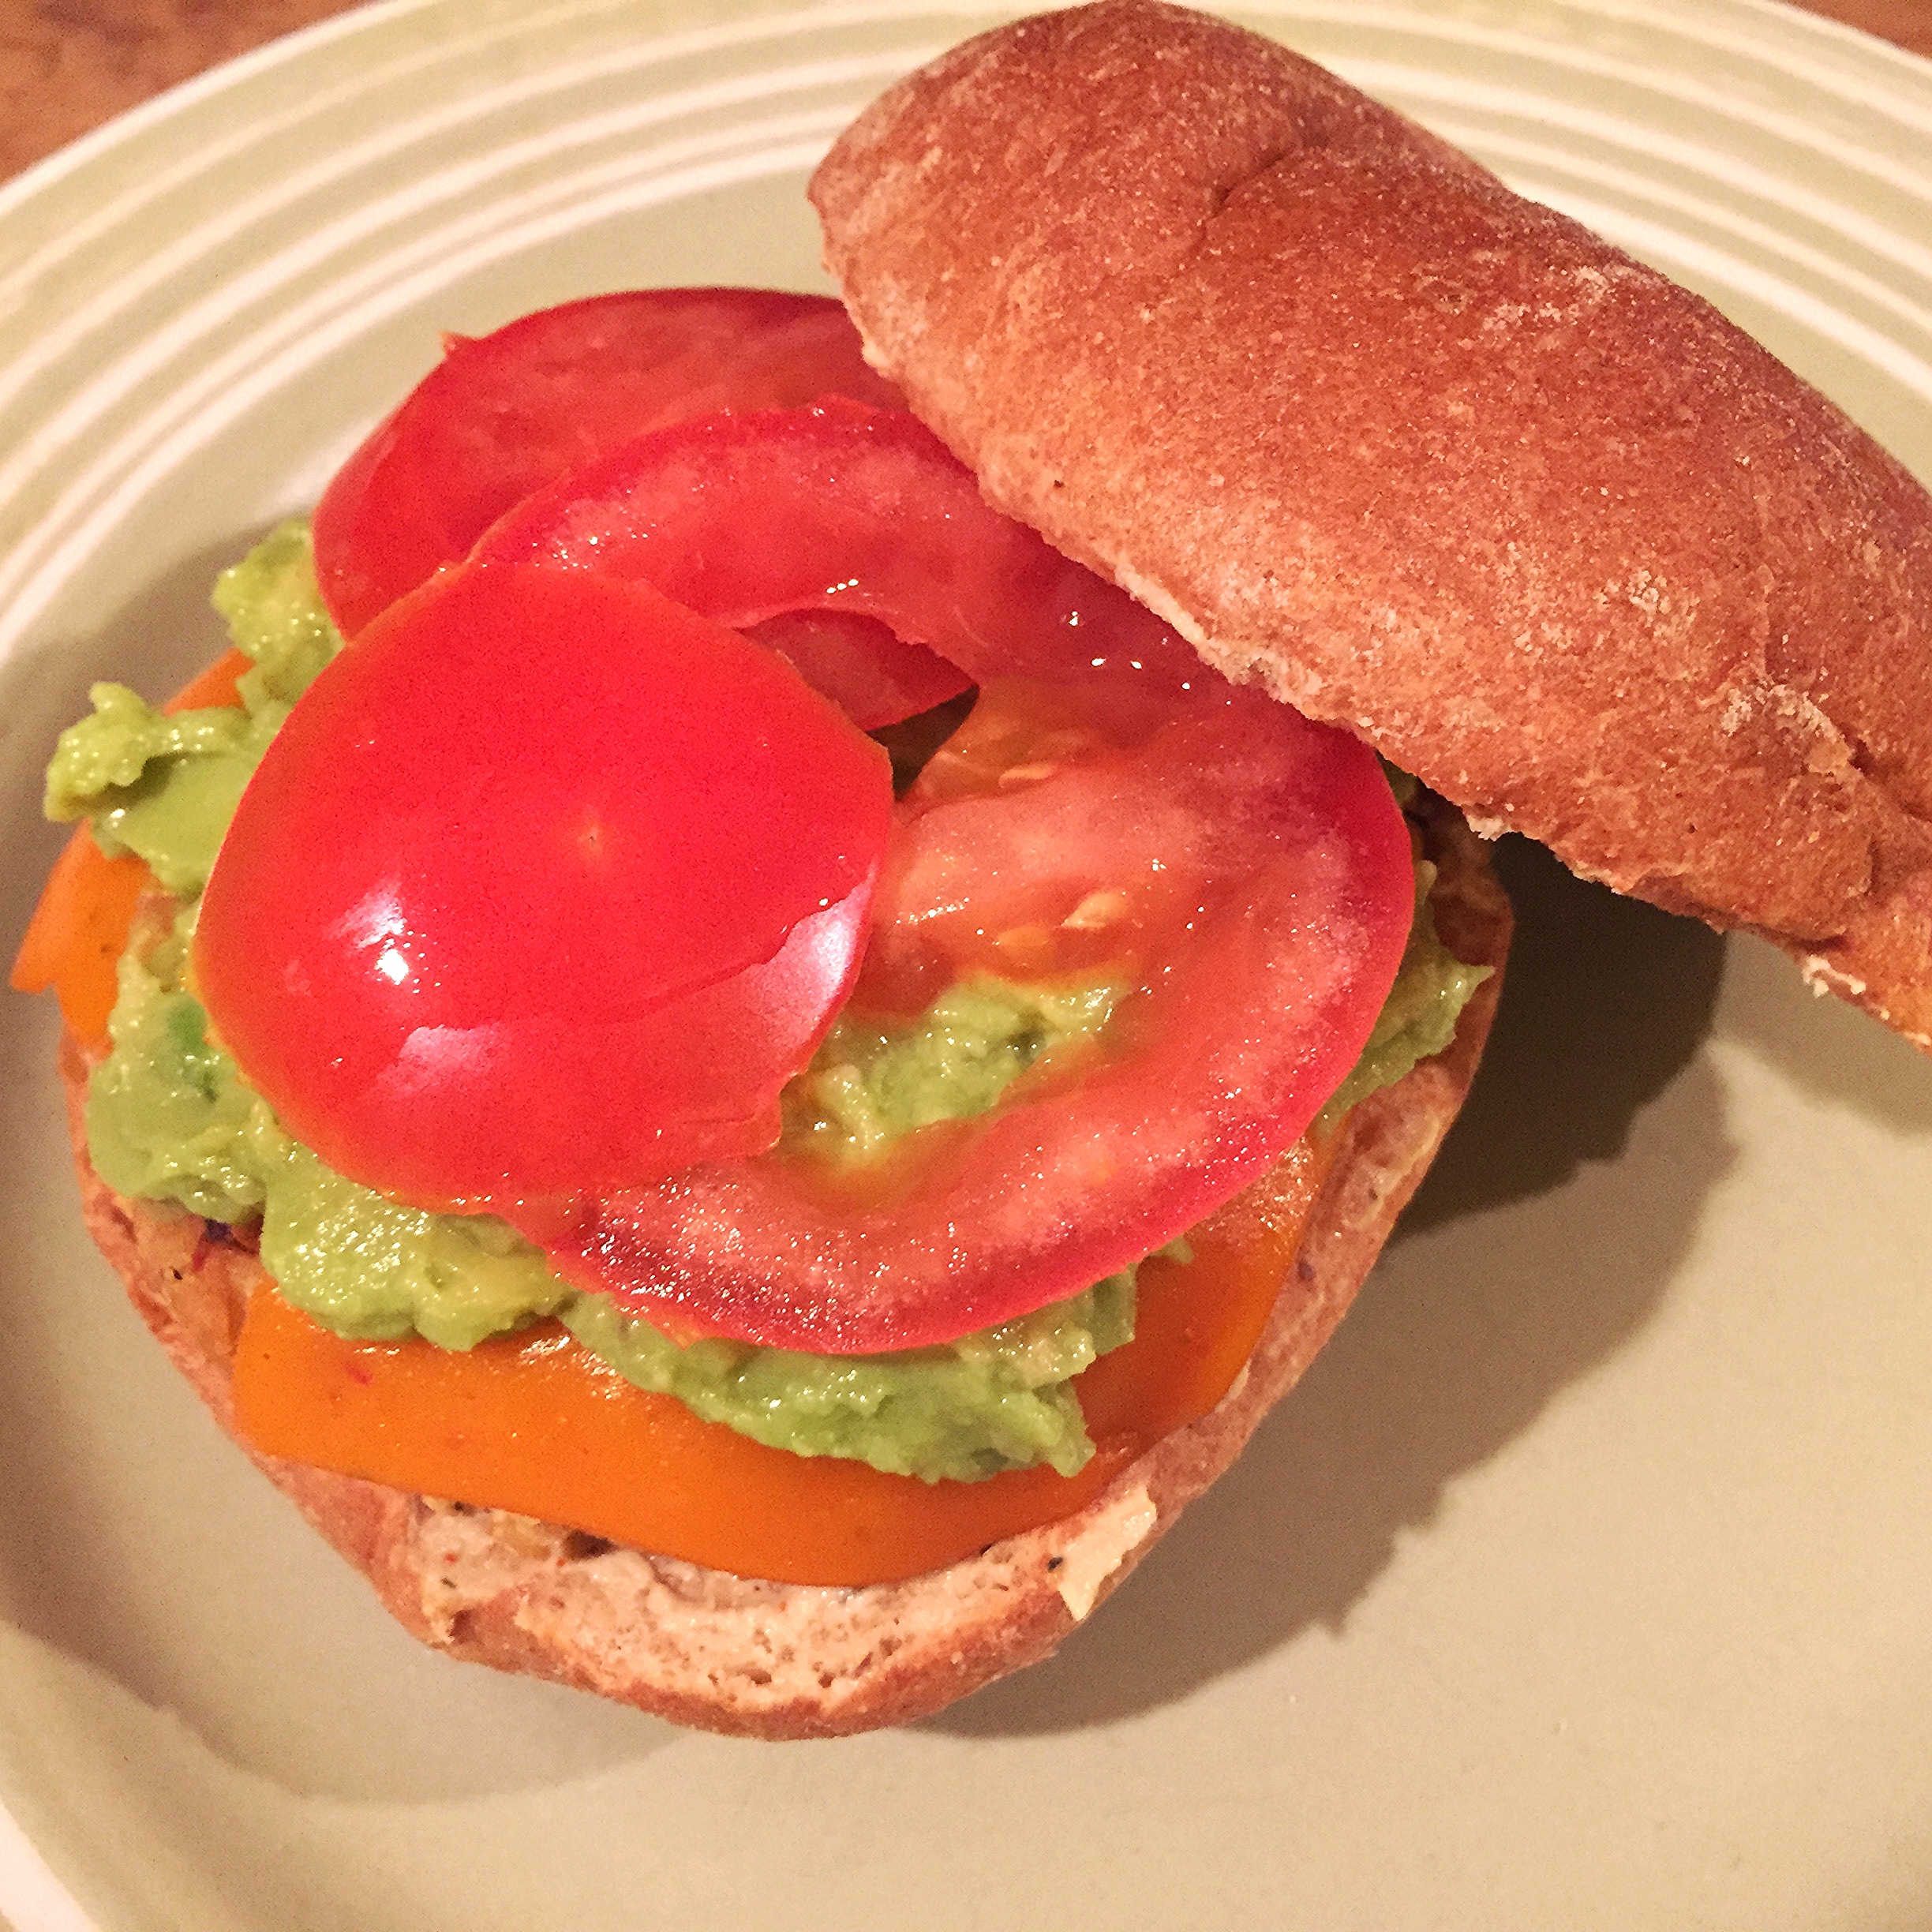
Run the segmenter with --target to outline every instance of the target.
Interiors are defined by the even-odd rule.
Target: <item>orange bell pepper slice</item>
[[[26,994],[54,990],[66,1028],[86,1046],[105,1046],[107,1020],[117,996],[117,964],[125,948],[137,902],[153,877],[145,863],[131,855],[110,858],[103,853],[84,825],[73,833],[54,863],[11,968],[9,985]]]
[[[252,660],[241,650],[230,649],[200,672],[162,706],[170,714],[189,710],[238,707],[242,702],[238,689],[238,680],[252,668]]]
[[[638,1391],[550,1322],[459,1354],[419,1342],[356,1344],[325,1331],[265,1287],[253,1297],[237,1350],[235,1421],[244,1438],[265,1453],[451,1500],[512,1510],[632,1546],[737,1574],[790,1582],[856,1586],[913,1576],[960,1560],[1006,1537],[1074,1513],[1159,1436],[1214,1407],[1252,1351],[1293,1260],[1330,1151],[1306,1143],[1190,1237],[1193,1261],[1150,1260],[1140,1271],[1136,1338],[1087,1370],[1079,1383],[1097,1452],[1072,1478],[1041,1466],[967,1483],[886,1475],[856,1462],[773,1450],[694,1416],[673,1398]]]

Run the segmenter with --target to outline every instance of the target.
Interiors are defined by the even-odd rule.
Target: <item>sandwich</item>
[[[72,863],[87,913],[38,920],[17,977],[59,979],[88,1225],[138,1308],[215,1412],[409,1627],[458,1655],[581,1684],[685,1722],[769,1736],[829,1735],[922,1714],[1048,1653],[1236,1453],[1340,1319],[1473,1075],[1500,981],[1509,917],[1464,816],[1546,837],[1580,870],[1717,923],[1765,931],[1814,979],[1919,1038],[1926,934],[1911,680],[1923,657],[1930,567],[1923,493],[1828,406],[1691,299],[1276,47],[1196,15],[1125,1],[1021,24],[968,44],[878,103],[840,143],[814,182],[829,261],[866,350],[805,356],[807,397],[722,386],[697,321],[749,298],[618,304],[683,316],[670,419],[519,477],[415,586],[358,590],[345,559],[406,547],[342,541],[414,445],[406,402],[356,458],[317,511],[315,560],[297,532],[275,539],[223,592],[252,666],[236,706],[200,702],[134,735],[165,748],[62,782],[96,827]],[[616,1121],[563,1106],[629,1076],[595,1053],[499,1110],[464,1084],[474,1051],[432,1080],[364,1013],[343,1031],[316,1025],[304,950],[375,902],[353,850],[372,774],[406,763],[424,782],[380,841],[406,844],[463,787],[466,747],[491,770],[582,759],[581,733],[542,733],[534,762],[500,732],[507,687],[400,732],[426,661],[440,691],[519,657],[519,638],[620,633],[657,721],[696,703],[689,662],[736,695],[701,736],[750,713],[787,751],[759,826],[811,820],[767,905],[766,831],[720,844],[713,777],[676,792],[710,743],[645,773],[673,803],[573,818],[586,877],[672,822],[687,908],[646,949],[651,966],[721,930],[769,962],[808,928],[816,975],[784,1035],[767,978],[708,1021],[691,1002]],[[884,1470],[889,1445],[765,1462],[661,1531],[634,1524],[635,1492],[655,1485],[545,1419],[654,1399],[628,1350],[638,1330],[754,1384],[771,1352],[844,1364],[851,1386],[886,1354],[1002,1361],[1093,1353],[1136,1275],[1135,1341],[1001,1402],[1038,1440],[981,1425],[949,1473]],[[911,506],[891,552],[937,546],[945,596],[851,593],[875,564],[811,601],[743,590],[779,546],[753,521],[752,569],[659,540],[726,477],[726,522],[777,478]],[[168,1038],[224,1129],[173,1195],[134,1170],[151,1148],[116,1114],[122,1035]],[[883,1129],[868,1076],[909,1017],[946,1006],[939,1030],[1003,1069],[983,1111]],[[517,1023],[562,978],[585,901],[552,917],[511,890],[529,859],[460,878],[472,954],[493,970],[507,934],[537,963],[494,1021]],[[1181,870],[1180,853],[1239,849],[1230,886],[1214,863],[1208,898],[1136,906],[1121,877],[1052,900],[1006,859],[1125,836],[1128,865]],[[432,1291],[407,1311],[335,1305],[317,1249],[368,1245],[333,1214],[346,1194],[387,1200]],[[254,771],[219,848],[142,853],[162,766],[219,793],[218,751]],[[384,1463],[344,1405],[419,1377],[460,1438]],[[938,833],[982,806],[1016,913],[946,927],[976,890]],[[421,923],[377,912],[335,949],[401,986]],[[603,1477],[552,1510],[556,1477],[487,1438],[542,1432]],[[572,668],[524,665],[521,715],[577,711],[597,694]],[[223,1170],[320,1168],[305,1220],[243,1198],[260,1180]],[[1155,954],[1137,938],[1212,902],[1216,944]],[[973,585],[996,579],[1014,613],[993,654]],[[466,1275],[508,1297],[436,1293],[460,1224]],[[121,953],[110,1018],[74,962]],[[1269,1012],[1271,1025],[1204,1019],[1208,987]],[[799,1222],[770,1217],[837,1199],[799,1267]],[[514,1358],[485,1384],[440,1380],[451,1362]],[[1684,514],[1656,516],[1660,465],[1686,481]],[[1104,639],[1076,698],[1065,645]],[[572,417],[623,416],[603,393],[573,389]],[[882,1271],[851,1228],[898,1230]],[[797,304],[774,331],[845,326]],[[701,1090],[693,1062],[721,1069],[732,1091]],[[639,630],[679,649],[667,660],[631,646]]]

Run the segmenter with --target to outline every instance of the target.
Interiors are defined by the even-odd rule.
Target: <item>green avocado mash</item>
[[[1436,870],[1428,861],[1417,860],[1417,907],[1398,974],[1357,1061],[1325,1105],[1316,1123],[1317,1132],[1332,1129],[1353,1106],[1376,1091],[1403,1077],[1417,1062],[1443,1051],[1452,1039],[1462,1009],[1491,971],[1488,967],[1465,965],[1447,950],[1437,935],[1428,901]]]
[[[888,1355],[831,1357],[709,1339],[680,1349],[648,1324],[627,1317],[602,1297],[578,1296],[562,1317],[573,1334],[639,1387],[674,1394],[702,1417],[721,1421],[771,1447],[857,1458],[889,1473],[967,1481],[1042,1462],[1071,1475],[1091,1455],[1091,1445],[1070,1379],[1133,1334],[1134,1275],[1129,1269],[1064,1302],[945,1346]]]
[[[340,643],[319,601],[305,526],[280,527],[219,582],[215,601],[253,668],[240,680],[243,707],[163,715],[118,684],[95,687],[95,714],[64,732],[47,777],[50,816],[88,818],[104,850],[137,852],[183,904],[172,930],[129,949],[110,1028],[111,1050],[90,1086],[87,1128],[95,1166],[119,1193],[174,1200],[213,1221],[260,1220],[262,1262],[283,1296],[339,1334],[371,1340],[418,1335],[458,1350],[550,1314],[637,1385],[675,1395],[697,1413],[775,1447],[859,1458],[892,1473],[967,1479],[1043,1462],[1070,1474],[1092,1453],[1070,1378],[1133,1333],[1133,1271],[1110,1278],[1071,1300],[945,1346],[862,1357],[825,1357],[715,1339],[686,1345],[557,1279],[539,1251],[494,1217],[437,1215],[400,1206],[336,1173],[286,1134],[217,1043],[182,978],[198,895],[241,791],[274,730]],[[983,1113],[1028,1071],[1080,1049],[1103,1028],[1120,990],[1107,984],[1029,986],[986,977],[952,989],[913,1024],[887,1032],[844,1019],[784,1097],[787,1150],[845,1163],[866,1161],[916,1127]],[[1417,915],[1402,971],[1361,1063],[1331,1109],[1339,1110],[1446,1044],[1461,1005],[1483,974],[1455,962],[1436,939],[1420,875]]]
[[[185,899],[201,891],[234,806],[268,742],[301,693],[341,644],[315,590],[312,553],[305,525],[294,521],[280,526],[217,581],[214,601],[228,622],[234,641],[254,662],[239,684],[245,706],[163,714],[123,685],[103,683],[92,690],[95,713],[62,733],[47,776],[45,811],[57,822],[88,817],[95,841],[111,856],[130,851],[146,860],[167,890]]]
[[[851,1163],[874,1159],[900,1136],[943,1120],[972,1118],[990,1110],[1018,1076],[1055,1054],[1098,1036],[1121,991],[1110,985],[1027,986],[983,975],[947,990],[911,1028],[886,1031],[845,1017],[837,1020],[809,1068],[787,1090],[783,1149]]]

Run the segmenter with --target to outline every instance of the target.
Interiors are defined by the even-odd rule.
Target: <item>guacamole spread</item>
[[[338,1334],[369,1340],[415,1335],[457,1350],[549,1315],[638,1387],[674,1395],[698,1414],[777,1447],[855,1458],[927,1480],[975,1477],[1043,1462],[1071,1474],[1092,1454],[1071,1378],[1133,1334],[1133,1270],[1110,1278],[1069,1301],[943,1346],[859,1357],[826,1357],[710,1338],[683,1345],[607,1300],[567,1286],[533,1246],[494,1216],[440,1215],[401,1206],[339,1174],[286,1133],[215,1041],[184,976],[197,901],[242,788],[290,707],[340,645],[317,593],[305,526],[283,525],[219,581],[215,601],[253,668],[240,680],[241,707],[162,713],[119,684],[94,687],[95,713],[63,734],[47,777],[48,814],[88,820],[103,850],[138,853],[181,906],[170,928],[139,936],[122,962],[108,1054],[90,1085],[87,1125],[95,1166],[118,1193],[171,1200],[218,1222],[259,1222],[262,1263],[284,1297]],[[1081,1052],[1103,1029],[1121,990],[1108,983],[1030,985],[987,976],[950,989],[914,1021],[889,1030],[842,1018],[784,1097],[782,1151],[797,1158],[862,1164],[919,1127],[987,1112],[1018,1081]],[[1447,1043],[1461,1006],[1484,973],[1455,962],[1435,939],[1426,866],[1418,867],[1417,912],[1402,970],[1361,1061],[1329,1108],[1333,1116]]]

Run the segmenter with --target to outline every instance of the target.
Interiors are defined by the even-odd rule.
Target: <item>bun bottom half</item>
[[[860,1588],[811,1587],[751,1579],[628,1548],[522,1515],[411,1493],[259,1454],[235,1432],[232,1364],[248,1297],[266,1279],[255,1256],[185,1209],[114,1194],[90,1164],[82,1120],[89,1060],[69,1038],[62,1063],[87,1226],[152,1332],[219,1422],[328,1541],[368,1577],[384,1605],[414,1636],[452,1656],[592,1690],[687,1726],[771,1739],[834,1736],[918,1719],[1054,1651],[1121,1582],[1193,1500],[1230,1464],[1271,1406],[1291,1387],[1339,1323],[1434,1155],[1469,1089],[1494,1010],[1511,926],[1508,905],[1479,843],[1451,807],[1432,807],[1424,843],[1440,874],[1433,901],[1440,936],[1460,959],[1496,968],[1466,1008],[1451,1047],[1353,1110],[1294,1265],[1249,1363],[1212,1413],[1162,1439],[1076,1515],[996,1543],[975,1557],[907,1581]]]

